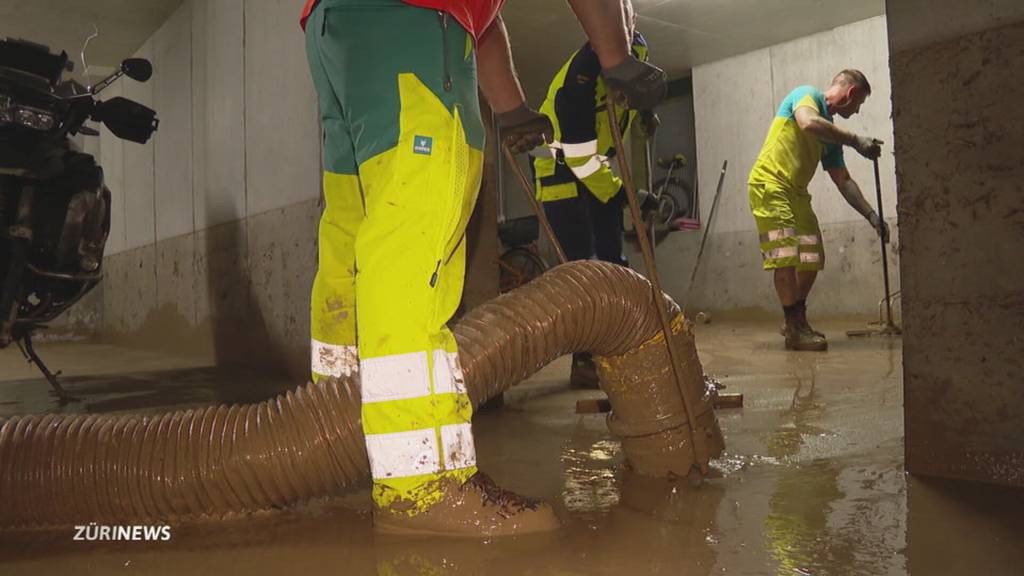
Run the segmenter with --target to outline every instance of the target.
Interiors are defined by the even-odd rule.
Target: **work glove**
[[[659,203],[652,193],[644,189],[637,189],[637,201],[643,214],[658,210]]]
[[[602,74],[608,87],[621,98],[629,109],[640,110],[650,110],[667,97],[667,76],[663,70],[653,65],[641,61],[631,55],[614,67],[602,70]]]
[[[516,108],[496,115],[497,124],[501,132],[503,144],[509,147],[514,154],[524,153],[553,140],[553,128],[549,119],[544,115],[528,107],[525,102]]]
[[[882,239],[883,243],[889,243],[889,228],[887,223],[879,217],[878,212],[872,212],[868,219],[870,224],[874,227]]]
[[[856,136],[853,146],[855,150],[867,159],[874,160],[878,158],[881,154],[881,147],[883,141],[869,137],[863,136]]]
[[[650,110],[643,110],[639,112],[637,119],[639,128],[642,136],[648,139],[652,139],[655,137],[657,130],[660,126],[660,119],[657,114]]]

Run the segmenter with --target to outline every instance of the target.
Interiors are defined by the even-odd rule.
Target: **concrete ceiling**
[[[86,54],[91,76],[102,75],[135,52],[146,40],[182,2],[182,0],[1,0],[0,5],[0,37],[20,38],[47,45],[55,52],[66,51],[75,63],[75,77],[83,71],[79,54],[86,39],[93,34],[93,23],[99,29],[99,36],[91,40]]]
[[[633,0],[638,16],[638,27],[648,40],[652,61],[667,70],[672,78],[687,76],[694,66],[747,52],[883,14],[885,10],[885,0]],[[566,2],[557,0],[508,0],[503,13],[512,38],[513,50],[521,78],[533,103],[543,97],[551,78],[569,56],[585,39]]]
[[[694,66],[883,14],[885,0],[633,0],[638,14],[638,25],[651,45],[652,59],[673,77],[685,77]],[[101,35],[91,41],[87,55],[92,74],[99,76],[133,53],[183,0],[1,0],[0,5],[0,36],[20,37],[49,45],[53,50],[66,50],[76,61],[76,75],[82,72],[78,54],[85,39],[91,34],[95,23]],[[550,79],[571,53],[581,45],[585,38],[564,0],[508,0],[503,12],[512,37],[513,49],[522,80],[533,103],[544,97]],[[301,0],[291,0],[299,11]]]

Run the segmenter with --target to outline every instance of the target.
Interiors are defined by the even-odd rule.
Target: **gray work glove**
[[[553,128],[549,119],[544,115],[530,108],[524,103],[517,108],[496,115],[497,124],[501,132],[503,144],[508,146],[514,154],[524,153],[553,140]]]
[[[655,137],[657,130],[660,126],[660,119],[657,114],[650,110],[643,110],[639,112],[637,119],[638,125],[642,136],[646,138],[651,139]]]
[[[881,154],[881,147],[883,141],[869,137],[863,136],[856,136],[853,146],[854,149],[863,156],[868,159],[873,160],[877,159]]]
[[[641,61],[631,55],[614,67],[602,70],[602,74],[608,87],[623,99],[629,109],[640,110],[650,110],[667,97],[667,76],[663,70],[653,65]]]
[[[874,227],[882,239],[884,244],[889,242],[889,228],[886,222],[880,219],[877,212],[872,212],[868,219],[869,223]]]

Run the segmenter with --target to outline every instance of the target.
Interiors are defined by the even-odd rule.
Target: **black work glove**
[[[538,146],[553,141],[553,128],[549,119],[544,115],[530,108],[524,103],[517,108],[496,115],[497,124],[501,131],[503,144],[509,147],[514,154],[519,154],[527,152]]]
[[[657,130],[660,126],[660,119],[657,114],[650,110],[643,110],[639,112],[637,119],[641,135],[648,139],[652,139],[655,137]]]
[[[602,74],[608,87],[625,101],[627,107],[636,110],[650,110],[667,97],[667,76],[663,70],[653,65],[641,61],[631,55],[614,67],[602,70]]]

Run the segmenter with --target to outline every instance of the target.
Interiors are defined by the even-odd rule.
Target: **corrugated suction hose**
[[[359,390],[356,381],[331,379],[308,384],[270,400],[250,405],[214,406],[159,414],[15,416],[0,422],[0,527],[58,526],[84,523],[213,518],[279,507],[343,492],[346,487],[369,478],[369,469],[360,422]],[[598,262],[578,262],[559,266],[523,288],[474,309],[454,327],[468,390],[475,407],[524,379],[561,355],[584,350],[601,357],[601,377],[613,384],[608,390],[615,415],[610,424],[639,447],[638,470],[660,475],[676,469],[649,465],[651,453],[672,456],[683,474],[692,464],[692,450],[685,446],[685,416],[679,417],[677,404],[659,405],[671,394],[649,379],[646,392],[629,389],[630,371],[668,373],[667,354],[645,354],[644,361],[661,358],[662,366],[640,366],[630,358],[657,345],[660,329],[647,280],[629,269]],[[719,445],[721,439],[694,351],[688,373],[705,396],[695,414]],[[678,326],[685,332],[681,316],[672,303]],[[633,427],[619,415],[637,421]]]

